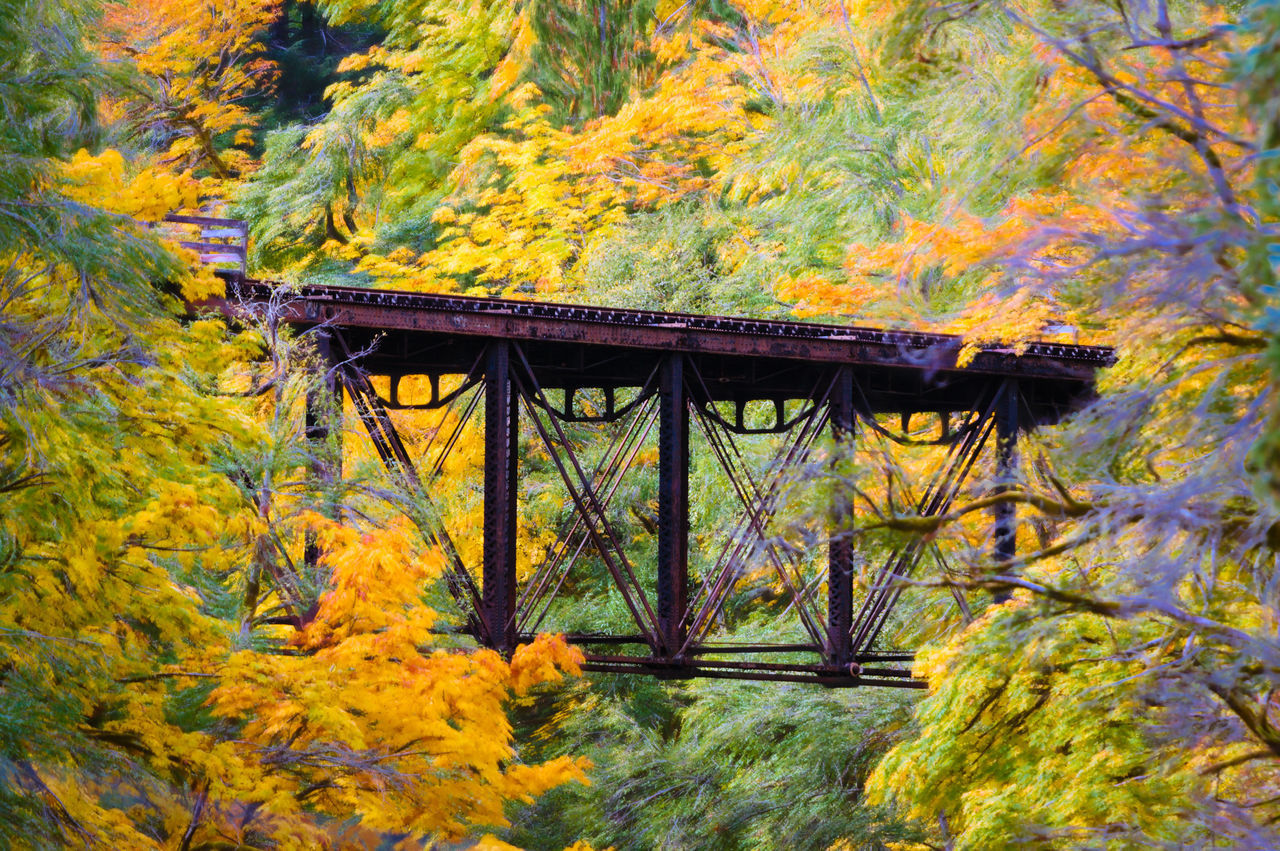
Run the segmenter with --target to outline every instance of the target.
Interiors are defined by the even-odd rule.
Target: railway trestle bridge
[[[586,552],[600,566],[631,622],[624,631],[567,634],[586,649],[588,670],[818,683],[829,686],[921,686],[909,673],[910,654],[877,645],[890,613],[929,543],[914,539],[890,553],[855,594],[855,547],[846,533],[854,499],[835,494],[822,576],[803,576],[798,561],[813,555],[775,544],[768,532],[788,471],[806,462],[821,435],[855,452],[861,430],[888,433],[880,418],[932,414],[940,417],[939,462],[915,503],[919,515],[945,514],[986,446],[993,452],[997,478],[1010,472],[1019,433],[1055,422],[1093,397],[1096,371],[1115,361],[1110,348],[1037,342],[1020,351],[988,346],[959,367],[960,338],[941,334],[324,286],[303,286],[281,300],[278,285],[229,273],[227,298],[212,304],[229,315],[246,315],[274,303],[282,321],[314,334],[330,368],[330,391],[348,397],[389,471],[425,500],[461,430],[473,416],[483,418],[483,539],[481,564],[466,564],[442,523],[429,532],[448,558],[447,581],[478,643],[506,652],[545,628],[550,602]],[[713,641],[717,618],[751,556],[787,590],[802,632],[799,640],[729,645]],[[520,488],[519,441],[522,433],[539,444],[560,482],[568,511],[558,540],[526,578],[517,574],[517,496]],[[718,557],[695,576],[690,574],[691,434],[716,460],[742,513],[735,531],[718,544]],[[639,451],[657,431],[656,557],[653,564],[636,565],[609,505]],[[450,408],[459,414],[414,458],[390,413],[401,408]],[[998,563],[1015,557],[1016,508],[1003,502],[992,507],[992,554]],[[571,433],[587,422],[608,426],[607,444],[587,460]],[[773,435],[775,453],[762,472],[748,463],[743,443],[760,434]],[[430,379],[430,400],[403,402],[397,389],[406,375]],[[317,413],[309,412],[309,434],[320,437],[324,427]],[[390,389],[382,396],[371,376]]]

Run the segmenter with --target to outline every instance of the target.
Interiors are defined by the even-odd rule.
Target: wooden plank
[[[245,229],[223,228],[210,228],[206,227],[201,229],[201,239],[222,238],[230,238],[243,239],[246,235]]]
[[[170,214],[165,216],[164,221],[187,224],[234,228],[247,234],[247,223],[241,220],[211,217],[188,216],[182,215]]]
[[[197,242],[182,241],[178,243],[185,248],[203,252],[227,253],[234,254],[238,257],[243,258],[246,256],[246,249],[243,245]]]

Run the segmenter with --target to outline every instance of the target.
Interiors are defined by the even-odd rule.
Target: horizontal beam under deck
[[[965,367],[956,365],[962,342],[958,336],[807,323],[768,321],[333,287],[305,287],[281,306],[283,320],[305,327],[321,324],[341,329],[353,350],[368,351],[360,366],[371,375],[443,375],[468,373],[491,340],[518,340],[544,389],[628,388],[643,385],[664,353],[684,352],[701,375],[712,398],[719,401],[801,399],[839,366],[851,366],[866,408],[877,413],[911,413],[973,410],[994,379],[1019,377],[1027,410],[1038,424],[1050,424],[1093,398],[1094,373],[1115,360],[1109,348],[1032,342],[1020,355],[1002,347],[986,347]],[[268,281],[231,281],[227,300],[211,305],[225,312],[251,312],[278,289]]]
[[[592,672],[646,674],[669,679],[700,678],[784,682],[820,685],[832,688],[852,688],[874,686],[916,689],[927,689],[927,681],[912,676],[908,669],[867,666],[853,669],[819,665],[717,661],[713,660],[673,663],[666,659],[585,654],[584,670]]]
[[[866,652],[849,661],[834,665],[821,662],[786,662],[714,658],[721,656],[770,656],[802,654],[821,657],[823,649],[811,644],[745,643],[712,643],[695,646],[681,659],[615,653],[605,654],[590,651],[592,646],[624,645],[640,646],[645,643],[641,635],[569,634],[564,636],[567,641],[584,649],[585,669],[591,671],[621,673],[646,673],[668,678],[708,678],[766,680],[819,684],[831,687],[884,686],[900,688],[926,688],[925,680],[913,677],[909,667],[915,656],[909,652]],[[522,643],[532,642],[536,636],[524,633],[517,638]]]

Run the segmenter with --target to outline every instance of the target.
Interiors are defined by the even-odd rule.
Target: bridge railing
[[[179,242],[183,247],[196,251],[202,264],[212,266],[221,271],[234,272],[242,277],[246,274],[248,229],[246,221],[217,217],[170,214],[154,226]]]

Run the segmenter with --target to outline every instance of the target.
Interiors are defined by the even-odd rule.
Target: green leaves
[[[885,748],[900,735],[911,696],[893,692],[828,692],[773,683],[744,685],[702,680],[676,687],[644,680],[600,677],[590,688],[579,686],[554,696],[561,711],[538,732],[541,753],[590,743],[586,754],[595,764],[590,788],[569,787],[550,794],[520,821],[530,826],[512,831],[511,840],[527,848],[559,848],[578,836],[619,849],[746,849],[780,847],[823,851],[843,841],[854,847],[883,847],[883,843],[915,838],[918,833],[896,821],[888,810],[869,805],[861,795],[865,779]]]
[[[614,113],[633,95],[646,78],[655,58],[646,41],[658,23],[654,17],[657,0],[535,0],[528,6],[527,18],[536,38],[525,73],[555,108],[556,116],[570,124]]]
[[[897,746],[875,769],[870,782],[872,801],[906,804],[907,814],[926,823],[945,813],[958,848],[986,848],[1011,841],[1043,840],[1077,843],[1099,834],[1121,841],[1128,836],[1168,841],[1191,841],[1190,827],[1176,816],[1183,803],[1207,787],[1191,765],[1165,772],[1150,748],[1167,708],[1144,702],[1142,688],[1124,687],[1125,680],[1143,676],[1149,665],[1115,652],[1158,633],[1150,624],[1108,624],[1094,615],[1052,616],[1043,606],[1024,603],[995,608],[949,644],[917,663],[936,685],[915,714],[920,733]]]

